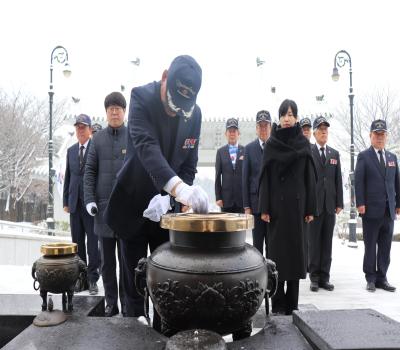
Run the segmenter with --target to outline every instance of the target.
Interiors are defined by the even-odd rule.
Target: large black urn
[[[250,335],[252,330],[251,319],[260,306],[266,294],[274,293],[277,282],[277,273],[274,262],[265,259],[255,248],[245,242],[246,230],[252,229],[254,224],[253,215],[222,213],[212,213],[208,214],[169,214],[162,217],[161,226],[170,231],[170,240],[155,250],[151,256],[140,260],[135,275],[137,289],[142,295],[149,294],[155,307],[162,319],[162,333],[169,336],[174,334],[178,331],[197,328],[211,330],[222,335],[232,333],[234,339],[239,339]]]

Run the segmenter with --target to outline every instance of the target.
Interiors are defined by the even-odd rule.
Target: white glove
[[[98,213],[98,209],[96,204],[95,202],[91,202],[87,204],[86,207],[87,212],[92,216],[94,216]]]
[[[204,214],[208,213],[208,208],[209,204],[208,197],[207,193],[199,186],[195,185],[194,186],[190,186],[182,182],[177,187],[175,191],[176,195],[176,200],[184,205],[191,206],[194,212],[195,213],[199,213]]]
[[[164,215],[168,210],[172,209],[170,205],[170,197],[169,195],[161,196],[161,194],[158,194],[152,198],[147,208],[143,213],[143,217],[150,219],[151,221],[158,222],[160,221],[162,215]]]

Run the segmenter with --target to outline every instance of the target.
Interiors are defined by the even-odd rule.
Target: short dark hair
[[[295,102],[295,101],[289,99],[285,99],[281,104],[279,108],[279,118],[287,114],[289,107],[291,109],[293,114],[296,118],[297,120],[298,114],[298,110],[297,105]]]
[[[124,109],[125,111],[126,107],[126,101],[124,96],[119,92],[113,92],[106,96],[104,103],[104,104],[106,111],[108,107],[113,105],[118,106]]]

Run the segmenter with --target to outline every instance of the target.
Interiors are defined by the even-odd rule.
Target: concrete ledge
[[[311,350],[313,349],[292,322],[292,316],[273,316],[267,318],[264,328],[262,329],[256,334],[246,339],[229,343],[227,344],[228,350],[241,350],[245,349],[270,350],[283,349],[287,350],[291,349],[302,350]]]
[[[32,233],[10,233],[0,232],[0,245],[2,254],[0,254],[0,265],[32,265],[34,261],[41,256],[40,250],[40,246],[45,243],[64,242],[70,242],[72,238],[63,236],[51,236]]]
[[[356,310],[307,311],[297,311],[293,313],[293,321],[294,323],[314,348],[319,349],[349,350],[370,349],[400,349],[400,324],[386,316],[372,309],[360,309]]]

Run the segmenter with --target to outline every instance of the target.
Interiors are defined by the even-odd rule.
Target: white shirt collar
[[[265,145],[266,141],[263,141],[259,138],[258,137],[259,143],[261,148],[263,148],[263,142]]]
[[[375,151],[375,152],[379,157],[379,152],[378,154],[379,150],[380,149],[376,149],[375,147],[373,147]],[[382,152],[384,156],[385,154],[385,149],[382,149]]]
[[[326,152],[327,146],[327,144],[323,145],[325,146],[320,145],[317,141],[316,144],[318,148],[319,152],[322,147],[323,147]]]
[[[88,144],[90,140],[90,138],[85,142],[87,143],[83,144],[84,148],[86,149]],[[82,146],[79,142],[79,148]]]

